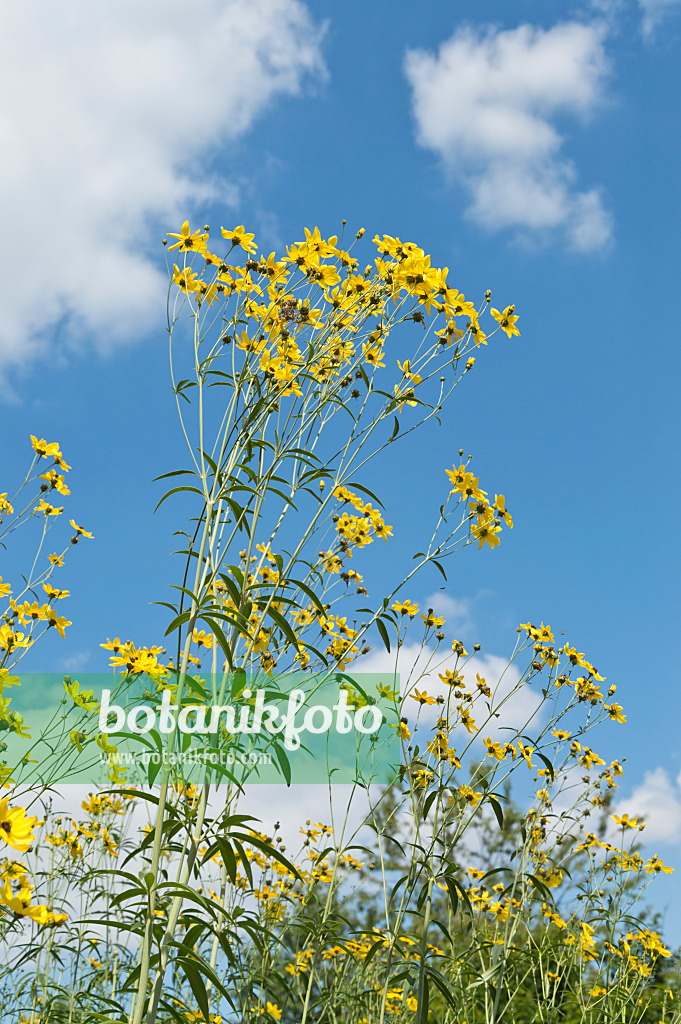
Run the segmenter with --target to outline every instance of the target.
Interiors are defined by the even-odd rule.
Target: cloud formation
[[[673,781],[663,767],[657,767],[644,773],[643,781],[633,791],[629,797],[618,803],[614,813],[620,815],[625,812],[633,816],[640,816],[647,824],[640,838],[647,843],[658,842],[677,843],[681,841],[681,775]]]
[[[404,67],[411,87],[418,142],[439,154],[451,175],[463,185],[470,197],[468,215],[489,230],[512,229],[522,234],[541,237],[558,232],[572,249],[585,253],[603,247],[611,237],[611,221],[598,188],[578,191],[576,167],[561,154],[564,139],[555,123],[566,115],[583,119],[589,117],[603,101],[608,65],[604,47],[605,27],[600,23],[566,22],[545,30],[525,24],[511,30],[461,28],[434,53],[419,50],[408,51]]]
[[[492,709],[502,711],[499,718],[489,718],[482,703],[476,704],[475,716],[480,732],[478,739],[489,736],[496,740],[507,741],[510,737],[509,729],[534,732],[543,724],[542,697],[540,691],[527,684],[519,686],[520,675],[515,665],[509,665],[508,659],[494,654],[478,654],[468,660],[462,671],[466,688],[475,691],[478,673],[485,678],[493,693]],[[456,657],[446,650],[436,654],[432,648],[415,643],[405,643],[400,647],[397,663],[394,655],[378,649],[354,662],[352,672],[385,674],[388,684],[395,670],[399,673],[401,694],[425,689],[431,696],[447,696],[450,688],[440,680],[439,674],[456,667]],[[420,710],[421,729],[432,729],[440,712],[439,705],[425,706]],[[408,701],[405,707],[411,721],[415,719],[419,704]],[[461,729],[459,735],[466,737],[466,732]]]
[[[643,16],[642,27],[644,36],[651,36],[659,24],[667,14],[671,13],[672,9],[678,7],[681,0],[639,0],[639,4]]]
[[[0,369],[24,363],[47,350],[49,334],[57,325],[68,346],[89,344],[104,350],[146,329],[162,304],[166,278],[147,255],[150,223],[161,218],[172,227],[193,203],[208,199],[235,200],[235,189],[222,179],[207,176],[200,162],[216,148],[243,134],[276,95],[299,95],[305,76],[323,73],[319,31],[301,0],[145,0],[144,5],[131,0],[35,0],[30,4],[2,4],[0,30],[5,43],[0,94],[0,190],[5,241],[2,247],[3,308],[0,323]],[[50,357],[57,355],[51,339]]]

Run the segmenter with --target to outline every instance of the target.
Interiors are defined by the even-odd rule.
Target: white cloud
[[[488,229],[512,229],[539,237],[559,231],[573,249],[584,252],[598,249],[608,242],[611,232],[610,218],[602,203],[599,190],[577,191],[575,166],[560,154],[564,139],[554,122],[566,114],[586,118],[601,104],[608,65],[603,43],[606,29],[602,23],[564,22],[545,31],[526,24],[510,31],[461,29],[440,46],[437,56],[423,50],[408,51],[404,68],[413,92],[413,107],[419,144],[437,152],[456,179],[462,183],[470,195],[469,216]]]
[[[444,590],[431,593],[425,600],[424,605],[427,609],[432,607],[437,616],[444,616],[449,630],[461,633],[466,632],[470,629],[472,624],[471,603],[468,599],[455,598],[449,595]]]
[[[49,349],[51,360],[58,354],[47,333],[59,324],[69,346],[91,344],[103,351],[140,333],[160,313],[166,278],[148,256],[150,222],[160,217],[171,229],[199,200],[235,200],[235,187],[203,170],[202,160],[247,130],[256,117],[277,94],[299,94],[305,75],[324,73],[319,50],[321,35],[301,0],[146,0],[142,5],[134,0],[34,0],[29,4],[1,4],[0,25],[4,46],[0,83],[0,187],[4,240],[0,257],[4,292],[0,328],[0,367],[24,363]]]
[[[680,0],[639,0],[639,5],[642,11],[643,17],[642,27],[644,35],[648,36],[652,35],[659,24],[666,15],[671,12],[673,8],[678,7]]]
[[[658,767],[650,771],[645,772],[643,782],[635,788],[629,798],[623,800],[617,804],[614,813],[618,815],[625,813],[642,818],[647,824],[640,838],[647,843],[656,842],[665,842],[676,843],[681,841],[681,776],[673,781],[663,767]]]
[[[70,656],[65,657],[61,662],[61,669],[66,672],[71,673],[80,672],[84,670],[91,657],[91,651],[85,650],[73,652]]]
[[[487,713],[482,702],[476,704],[475,719],[485,737],[489,735],[496,740],[509,740],[514,738],[509,730],[536,732],[541,725],[543,718],[540,708],[543,701],[540,691],[529,684],[518,686],[520,674],[514,665],[509,665],[507,659],[493,654],[471,657],[463,671],[466,688],[475,691],[478,673],[485,679],[493,694],[492,708],[499,711],[499,718],[492,718],[486,723]],[[436,655],[431,648],[407,643],[401,647],[397,661],[397,670],[400,674],[400,687],[403,694],[416,688],[427,691],[431,696],[446,695],[450,688],[439,679],[439,674],[454,668],[455,659],[451,652],[444,651]],[[382,673],[391,674],[396,670],[395,656],[383,651],[377,650],[353,663],[352,672]],[[438,705],[422,707],[421,721],[427,730],[433,726],[438,714]],[[410,701],[404,710],[412,722],[416,717],[417,704]]]

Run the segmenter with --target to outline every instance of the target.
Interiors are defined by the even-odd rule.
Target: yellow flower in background
[[[88,734],[78,730],[72,730],[70,733],[70,738],[71,744],[77,748],[79,752],[83,752],[84,746],[88,739]]]
[[[459,786],[458,795],[465,800],[470,806],[475,807],[481,802],[482,794],[473,790],[472,788],[467,785]]]
[[[66,692],[71,698],[76,705],[89,712],[94,712],[99,709],[99,704],[93,694],[93,690],[80,691],[78,680],[72,682],[69,677],[65,677],[63,685]]]
[[[432,608],[429,607],[427,615],[420,615],[425,624],[426,628],[438,628],[444,625],[445,620],[444,617],[439,617],[435,616]]]
[[[0,799],[0,838],[15,849],[21,852],[27,852],[35,838],[33,829],[38,820],[38,817],[27,817],[25,809],[20,807],[9,808],[9,798]]]
[[[13,514],[14,510],[13,506],[11,504],[7,498],[7,492],[3,492],[0,496],[0,518],[4,515],[8,515]]]
[[[43,439],[38,440],[34,435],[30,435],[33,449],[38,456],[44,458],[52,457],[54,459],[56,455],[61,455],[58,442],[47,442]]]
[[[524,745],[522,741],[518,741],[517,746],[519,752],[525,760],[528,767],[531,771],[533,769],[533,765],[531,759],[534,749],[531,745]]]
[[[631,828],[640,828],[644,827],[639,823],[638,817],[630,818],[628,814],[626,813],[621,816],[612,816],[613,821],[624,829]]]
[[[194,272],[188,267],[181,269],[175,264],[173,266],[173,281],[176,286],[187,293],[198,291],[201,283]]]
[[[49,484],[51,488],[55,489],[62,495],[67,496],[71,493],[69,488],[64,484],[64,476],[56,473],[56,469],[52,468],[44,474],[40,474],[40,479],[44,480]]]
[[[22,604],[17,605],[12,599],[10,603],[17,614],[20,622],[24,625],[32,621],[39,621],[48,619],[51,610],[49,605],[45,604],[41,606],[36,602],[30,603],[27,601]]]
[[[0,628],[0,650],[5,650],[10,652],[18,648],[27,648],[32,645],[33,641],[31,637],[20,632],[16,632],[7,624],[3,624]]]
[[[50,608],[47,618],[48,623],[50,627],[54,627],[63,639],[65,636],[65,628],[73,624],[63,616],[58,616],[54,610]]]
[[[438,673],[440,679],[444,683],[450,686],[457,686],[465,681],[463,674],[454,670],[446,669],[444,673]]]
[[[72,528],[76,531],[77,535],[85,537],[90,539],[94,539],[92,533],[79,526],[72,518],[69,522]]]
[[[34,508],[33,512],[43,513],[46,517],[53,516],[57,516],[63,513],[63,507],[55,507],[43,499],[41,499],[38,505]]]
[[[505,751],[503,746],[498,741],[494,742],[492,741],[491,736],[483,740],[487,751],[487,755],[495,758],[499,762],[505,759]]]
[[[481,521],[471,527],[471,534],[479,543],[479,549],[480,551],[486,542],[492,549],[501,543],[498,534],[502,531],[500,526],[491,515],[490,517]]]
[[[400,723],[396,725],[392,725],[389,727],[398,729],[399,735],[401,740],[409,740],[411,737],[410,731],[408,727],[407,719],[401,719]]]
[[[472,718],[470,710],[467,708],[461,708],[460,711],[462,724],[471,735],[478,730],[474,719]]]
[[[608,712],[609,717],[613,720],[619,723],[626,723],[626,717],[623,713],[623,707],[618,704],[614,703],[610,705],[604,705],[604,709]]]
[[[104,825],[101,836],[102,842],[107,852],[114,857],[118,857],[117,846],[113,838]]]
[[[425,690],[420,692],[418,689],[415,689],[413,694],[410,694],[411,698],[417,701],[422,705],[431,705],[436,703],[435,698],[429,695]]]
[[[655,854],[647,863],[645,867],[646,873],[651,874],[661,872],[667,874],[673,873],[674,868],[664,865],[660,857]]]
[[[509,305],[501,312],[490,306],[490,314],[499,324],[501,328],[507,335],[510,339],[514,335],[520,336],[520,332],[515,325],[519,317],[515,313],[515,305]]]
[[[193,642],[199,645],[209,649],[213,647],[213,638],[212,634],[209,634],[202,630],[200,631],[194,628],[192,635]]]
[[[391,607],[402,616],[407,615],[411,618],[415,617],[419,610],[418,605],[407,600],[401,602],[395,601]]]
[[[494,510],[494,514],[498,517],[504,520],[507,525],[512,529],[513,525],[512,519],[510,514],[506,508],[504,495],[500,494],[495,496]]]
[[[58,555],[55,553],[48,555],[49,562],[55,567],[63,566],[65,564],[63,556]]]
[[[468,329],[472,336],[475,344],[477,347],[481,344],[487,344],[486,340],[487,336],[480,326],[478,320],[477,313],[471,320]]]

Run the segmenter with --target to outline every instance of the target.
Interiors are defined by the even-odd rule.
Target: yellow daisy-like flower
[[[69,522],[73,529],[76,531],[77,535],[83,536],[87,538],[93,539],[93,534],[87,531],[83,528],[78,525],[72,518]]]
[[[190,231],[189,222],[185,221],[182,226],[180,234],[168,232],[168,237],[179,239],[176,243],[168,247],[168,252],[177,249],[181,251],[196,252],[202,253],[206,248],[206,243],[208,235],[197,231],[193,233]]]
[[[44,514],[46,516],[56,516],[63,513],[63,507],[54,507],[43,499],[41,499],[38,505],[34,509],[34,511]]]
[[[25,809],[20,807],[9,808],[9,798],[4,798],[0,803],[0,838],[14,848],[21,852],[27,851],[35,838],[33,828],[37,821],[37,817],[27,817]]]
[[[231,240],[234,246],[239,246],[247,252],[255,252],[257,247],[253,240],[255,236],[254,233],[250,233],[246,232],[244,225],[240,225],[231,230],[221,229],[222,236],[227,240]]]

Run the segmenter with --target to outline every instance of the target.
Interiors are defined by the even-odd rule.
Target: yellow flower
[[[532,770],[533,766],[531,761],[531,757],[534,750],[532,746],[523,744],[522,740],[517,742],[518,751],[524,758],[529,769]]]
[[[464,726],[471,735],[478,730],[474,720],[471,716],[470,710],[466,708],[461,708],[460,711],[461,717],[461,721]]]
[[[429,608],[427,615],[421,615],[426,628],[438,628],[444,625],[445,619],[442,617],[437,617],[435,616],[432,608]]]
[[[65,677],[63,684],[66,692],[71,698],[76,705],[87,711],[92,712],[98,710],[99,705],[93,694],[93,690],[79,691],[79,681],[71,681],[69,677]]]
[[[626,813],[621,816],[612,816],[612,820],[624,829],[631,828],[642,828],[643,826],[639,824],[638,818],[630,818],[628,814]]]
[[[168,247],[168,251],[179,249],[180,251],[197,252],[201,253],[205,251],[208,234],[197,232],[191,233],[188,221],[185,221],[179,234],[175,233],[168,233],[168,237],[179,239],[176,243]]]
[[[103,827],[101,837],[103,845],[109,854],[115,857],[118,856],[116,843],[108,831],[106,827]]]
[[[7,492],[3,492],[0,496],[0,518],[4,515],[11,515],[15,510],[7,498]]]
[[[400,723],[395,726],[390,726],[398,729],[401,740],[409,740],[411,735],[408,726],[406,719],[401,719]]]
[[[474,791],[472,788],[466,785],[461,785],[458,791],[459,796],[463,798],[470,806],[475,807],[479,804],[482,798],[482,794]]]
[[[520,332],[515,325],[519,317],[514,313],[515,309],[515,305],[509,305],[501,312],[490,306],[490,314],[499,324],[501,328],[507,335],[510,339],[514,335],[520,336]]]
[[[11,599],[10,604],[16,612],[20,622],[24,625],[33,621],[43,620],[47,619],[51,610],[48,604],[44,604],[41,606],[36,602],[30,603],[27,601],[22,604],[17,604]]]
[[[53,553],[48,556],[50,563],[55,567],[62,566],[65,564],[62,556]]]
[[[417,604],[413,603],[408,600],[401,602],[395,601],[391,607],[401,615],[409,615],[410,618],[414,618],[418,612],[419,609]]]
[[[500,494],[495,496],[494,511],[496,516],[504,520],[511,530],[513,526],[512,517],[506,508],[504,494]]]
[[[479,543],[479,551],[487,543],[492,549],[500,543],[499,535],[501,528],[491,515],[471,527],[471,532],[473,536]]]
[[[9,808],[9,798],[4,798],[0,803],[0,838],[14,848],[21,852],[26,852],[35,838],[33,828],[38,820],[38,817],[27,817],[25,809],[20,807]]]
[[[410,695],[412,699],[416,700],[422,705],[431,705],[436,702],[434,697],[429,696],[425,690],[420,692],[418,689],[415,689],[413,694]]]
[[[475,344],[477,347],[481,344],[487,344],[485,332],[480,327],[477,314],[471,319],[468,329],[472,336]]]
[[[665,873],[672,873],[674,869],[663,864],[661,858],[655,854],[647,863],[645,867],[646,873],[650,874],[662,872]]]
[[[211,649],[213,646],[213,635],[205,632],[194,629],[193,631],[192,638],[193,642],[199,645]]]
[[[505,753],[504,749],[500,743],[491,741],[493,740],[489,737],[483,740],[487,751],[487,755],[495,758],[499,762],[505,759]]]
[[[52,609],[50,609],[47,619],[50,627],[54,627],[63,639],[65,636],[65,628],[71,625],[73,623],[64,616],[57,616],[56,612]]]
[[[93,539],[93,534],[87,531],[83,528],[78,525],[72,518],[69,522],[72,528],[76,531],[77,535],[83,536],[87,538]]]
[[[191,269],[187,267],[181,270],[175,263],[173,266],[173,281],[176,286],[187,293],[191,292],[198,291],[202,283]]]
[[[247,233],[243,224],[230,231],[223,228],[221,230],[223,238],[232,241],[233,246],[239,246],[247,252],[255,252],[257,247],[253,241],[255,236],[254,233]]]
[[[621,705],[614,703],[610,705],[604,705],[604,709],[608,712],[610,718],[619,723],[626,723],[626,717],[623,713],[623,709]]]
[[[5,650],[10,652],[18,648],[27,648],[32,645],[33,641],[30,636],[27,636],[20,632],[16,632],[7,624],[3,624],[0,628],[0,650]]]
[[[49,443],[42,439],[38,440],[34,435],[30,435],[33,449],[39,457],[45,458],[52,457],[56,462],[55,455],[61,455],[58,442],[53,442]]]
[[[41,499],[38,505],[32,510],[43,514],[47,517],[50,516],[58,516],[64,511],[63,507],[54,507],[43,499]]]
[[[44,474],[40,474],[40,478],[46,481],[50,486],[50,487],[55,489],[62,495],[67,496],[71,493],[69,488],[64,484],[64,476],[56,473],[56,469],[52,468]]]

